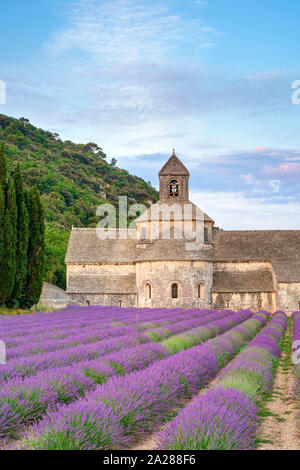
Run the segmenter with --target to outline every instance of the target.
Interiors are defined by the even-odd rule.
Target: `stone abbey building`
[[[215,229],[213,220],[189,201],[189,172],[174,153],[159,172],[160,190],[160,200],[135,220],[135,228],[128,230],[127,239],[119,228],[114,238],[100,239],[95,228],[72,228],[66,257],[67,277],[67,296],[69,303],[148,307],[215,308],[219,309],[230,308],[234,310],[248,308],[254,311],[261,309],[273,311],[281,309],[289,313],[300,308],[300,231],[275,230],[271,231],[226,231]]]

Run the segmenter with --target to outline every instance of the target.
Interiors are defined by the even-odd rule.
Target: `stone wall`
[[[254,312],[261,310],[266,310],[272,312],[276,311],[276,298],[275,293],[263,293],[213,293],[212,297],[213,301],[213,308],[220,309],[227,309],[229,308],[235,311],[243,309],[249,309]]]
[[[193,261],[152,261],[137,263],[137,269],[136,267],[137,279],[138,307],[163,307],[174,308],[178,307],[183,308],[211,308],[211,295],[213,276],[213,265],[211,262]],[[173,282],[177,282],[179,287],[179,299],[172,299],[171,294],[171,286]],[[198,300],[198,283],[204,282],[204,300]],[[151,285],[152,289],[152,298],[147,300],[145,286],[148,281]]]
[[[174,199],[174,201],[183,202],[187,202],[189,199],[189,177],[186,175],[175,176],[167,175],[162,175],[159,177],[160,183],[160,201],[169,201],[170,199]],[[176,180],[179,185],[179,192],[177,197],[171,198],[170,195],[170,184],[172,180]]]
[[[231,271],[242,272],[240,271],[248,272],[260,270],[270,269],[272,273],[272,268],[271,263],[267,262],[254,261],[250,261],[248,262],[216,262],[214,265],[214,270],[217,271]]]
[[[49,283],[44,282],[42,292],[40,298],[39,303],[44,306],[56,308],[62,308],[66,306],[70,303],[70,299],[64,290],[56,286]]]
[[[136,295],[132,294],[69,294],[70,303],[73,304],[85,306],[92,305],[112,306],[129,307],[137,307],[137,299]]]
[[[81,305],[120,305],[124,307],[138,307],[199,308],[203,309],[208,308],[226,309],[229,305],[232,310],[249,309],[256,311],[262,309],[273,311],[279,309],[283,310],[288,314],[300,309],[300,283],[277,283],[270,263],[254,262],[228,263],[215,263],[203,261],[148,261],[135,263],[71,264],[67,265],[67,279],[73,275],[100,274],[107,277],[120,275],[120,277],[136,273],[137,293],[120,291],[115,293],[103,292],[90,293],[79,291],[82,286],[78,285],[78,292],[67,294],[62,290],[45,282],[40,302],[46,305],[61,307],[74,303]],[[273,275],[276,292],[239,292],[234,290],[230,292],[217,292],[212,294],[213,269],[224,272],[249,272],[261,269],[270,269]],[[179,289],[179,299],[171,299],[171,284],[177,281]],[[204,299],[198,299],[198,286],[200,282],[204,282]],[[152,294],[151,299],[147,299],[145,286],[148,281],[151,285]]]
[[[278,300],[277,309],[285,311],[289,316],[295,311],[300,310],[300,283],[280,283],[278,286]]]
[[[119,275],[135,274],[135,265],[128,263],[102,263],[104,264],[98,263],[67,263],[67,289],[68,287],[68,281],[70,276],[75,275],[96,274]]]
[[[122,307],[133,307],[137,305],[137,300],[135,282],[135,265],[131,263],[85,263],[69,263],[67,266],[67,290],[72,283],[72,291],[67,294],[71,302],[80,305],[118,305]],[[86,279],[91,276],[96,279],[104,279],[104,286],[110,290],[107,292],[101,292],[101,287],[98,291],[92,292],[87,285]],[[134,285],[128,293],[128,275],[134,276]]]
[[[249,292],[239,292],[239,286],[233,286],[232,292],[217,292],[212,295],[213,308],[222,309],[229,308],[236,311],[242,309],[249,309],[255,312],[262,309],[274,312],[277,308],[276,301],[276,293],[268,292],[251,292],[251,287],[249,284]],[[240,273],[248,273],[267,270],[271,272],[274,284],[276,287],[276,282],[271,264],[268,262],[260,262],[253,261],[247,262],[215,263],[214,271],[233,273],[231,272]]]

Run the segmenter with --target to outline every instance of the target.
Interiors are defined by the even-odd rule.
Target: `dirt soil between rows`
[[[288,327],[283,354],[275,377],[272,396],[266,403],[266,408],[270,415],[263,418],[260,428],[257,435],[259,441],[258,450],[300,450],[299,423],[299,419],[297,405],[295,395],[295,378],[293,372],[293,366],[290,355],[290,349],[286,346],[292,342],[291,326]]]

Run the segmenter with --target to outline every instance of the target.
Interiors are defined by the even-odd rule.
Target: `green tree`
[[[27,266],[27,256],[29,236],[29,217],[26,205],[22,173],[21,172],[20,165],[18,164],[14,174],[14,181],[16,194],[17,216],[17,235],[16,258],[16,270],[14,287],[12,296],[9,302],[9,306],[18,306],[20,301],[23,288],[26,280]]]
[[[4,188],[6,184],[7,175],[6,168],[6,162],[4,150],[4,144],[2,143],[0,147],[0,183]]]
[[[15,188],[13,179],[11,179],[7,185],[5,200],[4,223],[2,227],[4,234],[4,253],[2,254],[1,261],[0,275],[1,279],[0,283],[3,289],[3,296],[6,303],[11,297],[13,291],[16,271],[16,259],[17,237],[17,212]]]
[[[40,194],[36,186],[29,191],[29,197],[25,196],[28,205],[27,209],[29,214],[29,231],[28,254],[28,258],[26,282],[21,301],[22,307],[29,308],[38,302],[41,294],[43,284],[45,248],[44,235],[45,230],[44,225],[44,213],[40,197]]]
[[[5,217],[5,196],[4,189],[2,185],[0,185],[0,224],[1,228],[0,233],[0,305],[3,305],[6,299],[6,286],[4,276],[2,275],[4,266],[3,267],[3,263],[5,256],[5,231],[3,230]]]
[[[47,260],[47,271],[45,274],[45,281],[56,285],[64,289],[66,288],[66,270],[64,262],[67,247],[69,238],[69,234],[67,231],[59,229],[56,227],[51,227],[50,225],[46,225],[45,232],[45,237],[47,241],[46,246],[45,253],[45,257]]]

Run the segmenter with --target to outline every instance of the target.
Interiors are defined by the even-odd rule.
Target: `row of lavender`
[[[203,310],[196,313],[189,313],[184,315],[178,315],[174,314],[174,318],[169,314],[161,320],[156,319],[154,323],[144,322],[136,326],[132,320],[133,325],[108,327],[98,329],[96,325],[88,327],[73,328],[71,334],[69,333],[69,337],[57,339],[47,338],[47,333],[45,334],[43,341],[30,341],[30,343],[20,344],[14,347],[8,348],[8,359],[16,358],[21,356],[24,357],[36,354],[66,349],[84,344],[93,343],[114,337],[118,337],[128,335],[133,335],[139,332],[142,332],[153,341],[157,341],[177,333],[205,323],[209,320],[226,317],[232,312],[228,311],[220,311],[207,314]],[[154,328],[157,325],[165,325],[158,328]]]
[[[122,317],[122,321],[118,321],[115,317],[106,316],[105,320],[99,320],[97,315],[90,315],[87,320],[79,319],[75,323],[73,319],[71,323],[66,317],[61,327],[55,329],[49,328],[45,325],[43,329],[38,331],[12,337],[7,332],[6,336],[2,334],[2,340],[6,341],[8,349],[19,347],[28,343],[31,347],[41,347],[41,343],[43,343],[47,340],[61,340],[62,343],[71,336],[73,338],[79,334],[88,335],[96,332],[100,333],[107,329],[114,332],[114,328],[130,326],[134,325],[138,331],[142,331],[146,329],[154,328],[172,323],[194,318],[201,317],[210,313],[216,313],[213,311],[203,311],[199,310],[195,311],[178,312],[177,309],[173,309],[169,312],[158,312],[150,316],[149,315],[138,316],[129,314]]]
[[[34,349],[24,347],[12,349],[16,356],[11,355],[11,350],[8,351],[8,360],[7,364],[0,366],[0,377],[5,378],[15,376],[23,376],[35,374],[50,367],[57,367],[65,365],[69,365],[80,360],[89,359],[93,359],[102,355],[141,343],[145,343],[150,341],[149,337],[153,333],[146,330],[143,334],[139,333],[135,327],[126,326],[101,331],[93,336],[93,342],[83,341],[91,336],[79,336],[81,340],[77,346],[72,346],[72,339],[61,347],[54,342],[54,346],[51,340],[45,341],[43,347],[44,351],[40,353]],[[176,322],[172,325],[162,328],[156,329],[155,339],[162,339],[173,335],[207,323],[213,320],[224,318],[231,313],[227,311],[220,311],[206,315],[201,314],[194,318],[188,318],[187,320]]]
[[[118,376],[113,376],[103,385],[99,385],[89,392],[82,398],[69,405],[63,405],[57,410],[49,413],[37,424],[33,425],[22,442],[21,449],[107,449],[126,448],[138,437],[148,432],[163,419],[167,418],[170,412],[181,406],[184,400],[191,397],[212,380],[218,372],[261,328],[266,322],[268,316],[265,312],[258,314],[249,319],[249,313],[242,312],[237,315],[243,323],[235,327],[223,334],[202,344],[177,353],[172,356],[159,360],[142,371],[127,373],[124,377]]]
[[[8,378],[0,390],[0,438],[16,438],[22,426],[29,424],[38,419],[49,409],[54,409],[58,403],[69,403],[77,399],[87,391],[95,389],[97,384],[105,382],[109,377],[119,374],[124,375],[129,372],[140,370],[160,359],[167,357],[173,352],[165,346],[156,343],[140,345],[130,348],[126,348],[117,352],[103,356],[101,361],[97,359],[91,360],[79,360],[71,365],[63,367],[54,367],[41,372],[42,364],[36,364],[33,371],[38,375],[23,378],[22,376]],[[251,316],[251,312],[246,311],[236,314],[230,314],[223,318],[221,313],[219,313],[220,318],[210,322],[201,327],[194,328],[188,332],[188,337],[199,343],[203,342],[233,327]],[[176,337],[181,345],[182,333]],[[118,347],[123,344],[120,338]],[[76,360],[73,355],[72,360]]]
[[[270,322],[222,372],[215,386],[204,393],[199,395],[170,422],[158,437],[158,448],[176,450],[189,449],[198,450],[251,449],[255,447],[255,435],[259,420],[259,413],[260,401],[263,393],[271,389],[273,380],[274,368],[274,358],[279,358],[281,351],[279,345],[284,335],[287,324],[287,316],[281,312],[275,314]]]
[[[17,341],[25,341],[27,336],[33,337],[37,334],[36,339],[46,330],[48,334],[58,335],[62,335],[66,334],[75,328],[97,325],[97,327],[122,326],[134,323],[138,325],[143,322],[155,322],[156,319],[171,319],[176,317],[184,319],[186,315],[214,312],[211,310],[202,311],[198,309],[182,310],[184,309],[138,309],[126,309],[96,306],[87,308],[81,307],[75,307],[66,311],[61,311],[59,316],[55,312],[49,318],[49,314],[38,314],[30,315],[30,320],[24,323],[14,324],[11,328],[3,316],[0,317],[0,335],[3,340]],[[36,323],[35,315],[40,315],[40,320]]]
[[[0,333],[9,332],[10,336],[18,335],[21,331],[25,334],[32,331],[41,331],[45,327],[50,330],[63,325],[65,319],[71,326],[75,322],[88,320],[89,315],[94,319],[105,319],[105,314],[111,318],[118,314],[116,309],[98,307],[90,307],[89,309],[77,306],[72,306],[59,311],[50,313],[36,313],[25,316],[18,317],[0,316]],[[133,309],[126,309],[125,314],[131,313]]]
[[[295,391],[298,404],[298,408],[300,409],[300,311],[296,311],[298,312],[294,312],[293,317],[293,355],[294,371],[296,383],[296,389]]]
[[[20,324],[12,328],[11,330],[0,315],[0,335],[2,339],[13,346],[23,342],[37,341],[42,339],[46,331],[49,338],[53,336],[59,338],[65,337],[76,329],[82,328],[86,328],[94,326],[98,329],[102,329],[114,326],[123,326],[135,324],[138,328],[141,324],[147,326],[147,324],[156,326],[156,319],[160,321],[157,326],[164,321],[167,323],[175,318],[182,320],[188,316],[197,316],[206,313],[214,312],[212,310],[202,311],[198,309],[190,310],[174,309],[170,310],[164,309],[141,309],[138,311],[135,309],[123,309],[115,307],[113,310],[109,307],[91,307],[87,308],[79,307],[73,307],[74,317],[71,312],[61,311],[58,318],[54,312],[52,317],[45,316],[44,321],[42,316],[38,324],[34,320],[34,315],[29,315],[33,320],[25,325]]]

